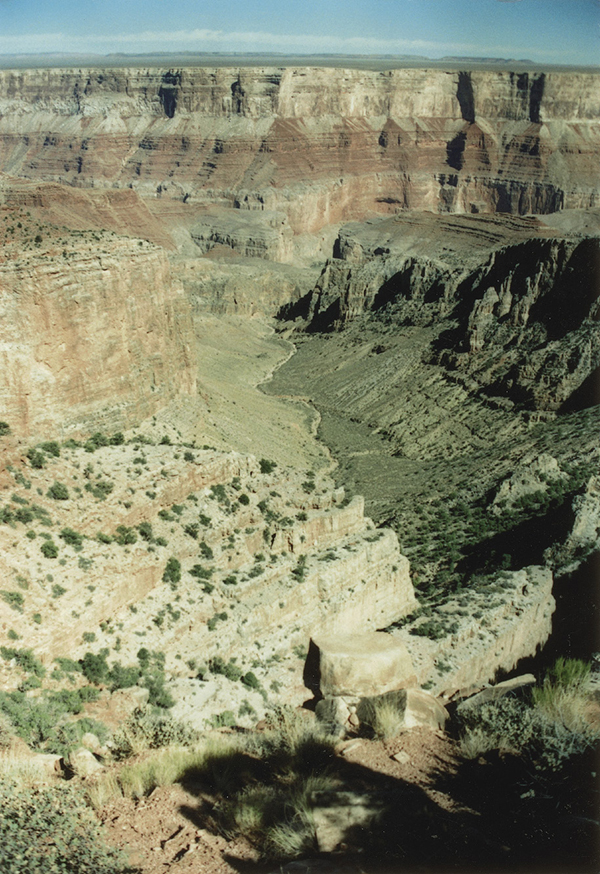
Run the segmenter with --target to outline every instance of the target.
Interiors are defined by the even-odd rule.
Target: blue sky
[[[17,0],[0,0],[0,54],[38,52],[90,52],[102,54],[116,52],[192,51],[375,54],[416,54],[436,58],[446,55],[462,55],[525,58],[542,63],[600,64],[600,0],[209,0]]]

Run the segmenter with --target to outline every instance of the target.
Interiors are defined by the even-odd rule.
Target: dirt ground
[[[393,872],[438,874],[499,872],[549,874],[592,874],[600,857],[593,805],[597,802],[592,759],[578,762],[577,773],[562,775],[560,785],[555,785],[546,774],[532,782],[518,757],[493,754],[468,763],[460,758],[455,741],[445,733],[415,728],[390,741],[352,740],[339,744],[333,766],[345,789],[373,794],[384,800],[383,812],[372,829],[355,831],[332,854],[316,853],[288,864],[261,861],[255,849],[241,839],[229,841],[219,833],[210,816],[210,801],[199,785],[160,787],[141,800],[121,799],[110,803],[100,812],[110,842],[128,852],[130,861],[143,874],[281,874],[389,874]]]

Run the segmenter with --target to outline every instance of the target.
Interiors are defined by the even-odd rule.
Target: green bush
[[[6,436],[10,434],[11,433],[11,429],[8,423],[4,421],[0,421],[0,437]]]
[[[51,540],[45,540],[42,544],[40,549],[45,558],[53,559],[57,557],[59,551],[57,545]]]
[[[239,503],[245,506],[249,505],[250,501],[250,499],[248,495],[244,493],[242,493],[238,498]]]
[[[54,482],[47,492],[47,496],[55,500],[69,500],[69,495],[67,487],[62,483]]]
[[[195,564],[189,571],[190,575],[200,580],[207,580],[211,578],[214,572],[214,568],[206,568],[199,564]]]
[[[261,458],[259,462],[260,474],[271,474],[277,465],[277,463],[273,461]]]
[[[40,444],[40,448],[49,455],[56,457],[60,457],[60,448],[59,444],[55,441],[47,441]]]
[[[121,853],[106,846],[99,824],[92,811],[72,787],[50,788],[46,786],[26,788],[3,778],[0,784],[0,804],[3,814],[0,820],[0,869],[7,874],[38,874],[42,871],[58,874],[122,874],[133,869],[128,868]]]
[[[0,595],[5,602],[10,607],[18,612],[22,612],[24,603],[24,596],[20,593],[15,591],[1,590]]]
[[[200,555],[201,553],[202,557],[208,560],[212,560],[214,556],[213,551],[209,545],[203,540],[199,545]]]
[[[153,539],[153,531],[151,523],[147,521],[144,521],[137,526],[141,538],[147,542],[151,543]]]
[[[17,649],[8,647],[0,646],[0,654],[4,660],[11,661],[13,658],[19,666],[27,673],[31,673],[38,677],[42,678],[46,675],[46,671],[40,660],[36,657],[31,649]]]
[[[81,534],[68,527],[61,530],[59,537],[67,544],[73,546],[77,550],[82,549],[84,537]]]
[[[46,458],[44,453],[34,448],[30,448],[26,453],[32,468],[37,469],[41,469],[45,467],[46,462]]]
[[[81,662],[82,671],[87,680],[91,683],[98,685],[104,682],[108,678],[109,668],[106,659],[109,650],[102,650],[97,654],[87,652]]]
[[[169,583],[174,590],[181,579],[181,565],[178,559],[174,557],[170,557],[167,562],[162,577],[163,581]]]
[[[115,541],[122,546],[133,544],[137,542],[137,534],[134,529],[123,525],[119,525],[116,530]]]

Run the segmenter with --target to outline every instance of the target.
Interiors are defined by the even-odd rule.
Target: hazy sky
[[[17,0],[0,0],[0,54],[36,52],[117,52],[192,51],[375,54],[418,54],[436,58],[446,55],[467,55],[532,59],[538,63],[600,64],[600,0],[209,0]]]

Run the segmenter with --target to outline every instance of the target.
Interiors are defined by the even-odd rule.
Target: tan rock
[[[73,751],[69,754],[67,763],[70,769],[79,777],[87,777],[103,769],[102,765],[90,750],[81,747]]]
[[[405,645],[387,634],[378,632],[352,634],[320,635],[312,640],[318,651],[321,694],[326,697],[339,696],[352,696],[361,697],[403,687],[414,681],[414,671],[411,660]]]

